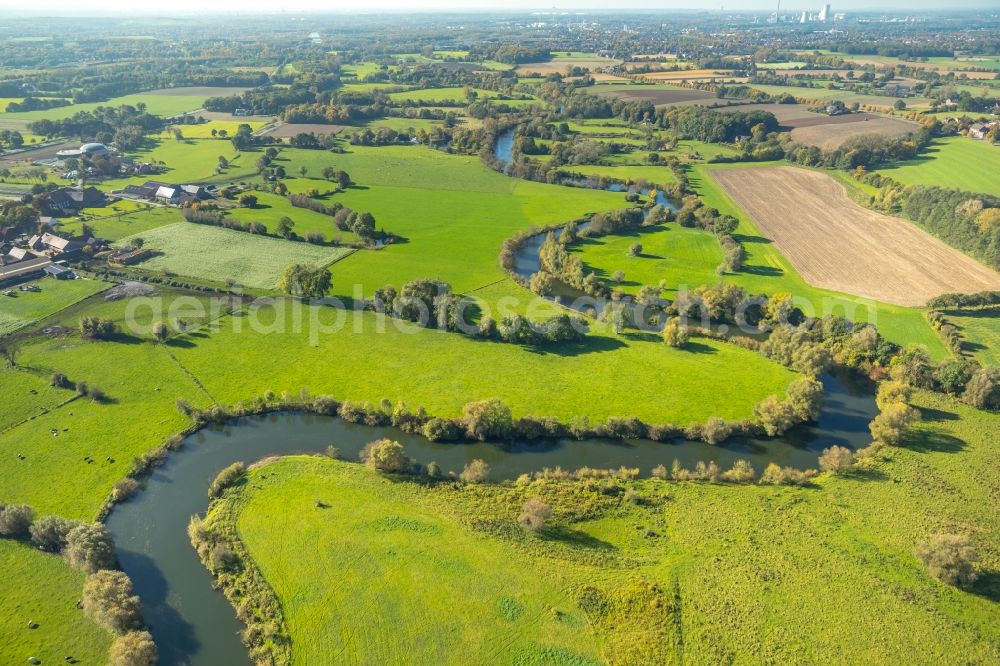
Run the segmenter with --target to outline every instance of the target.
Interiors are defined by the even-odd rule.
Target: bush
[[[978,577],[973,565],[979,557],[967,536],[948,534],[932,535],[928,541],[917,546],[916,554],[931,576],[949,585],[966,586],[974,582]]]
[[[718,417],[710,417],[703,426],[701,432],[702,440],[711,445],[719,444],[729,438],[733,430],[732,426],[724,420]]]
[[[465,466],[459,477],[463,482],[472,483],[480,483],[486,480],[489,474],[490,469],[488,464],[484,461],[480,459],[475,459]]]
[[[788,388],[788,402],[796,418],[802,421],[815,421],[819,416],[824,400],[823,384],[812,376],[793,381]]]
[[[816,474],[816,470],[801,470],[790,467],[781,467],[774,463],[770,463],[765,469],[760,479],[760,484],[783,485],[797,485],[801,486],[808,485]]]
[[[41,550],[53,553],[59,553],[66,547],[68,534],[73,528],[85,524],[81,521],[65,519],[57,516],[46,516],[34,522],[29,531],[32,542]]]
[[[854,463],[854,456],[853,452],[845,447],[835,445],[824,450],[819,458],[819,466],[822,471],[837,474],[847,470]]]
[[[380,439],[367,443],[358,456],[368,466],[385,473],[406,473],[412,468],[412,462],[405,454],[405,450],[402,444],[396,441],[387,439]]]
[[[788,403],[779,401],[775,395],[771,395],[754,406],[754,414],[760,424],[764,429],[768,436],[779,436],[785,433],[795,422],[795,413],[793,407]]]
[[[63,555],[71,566],[86,573],[93,573],[101,569],[108,569],[114,566],[116,560],[111,536],[103,525],[82,523],[70,529],[66,536],[66,545],[63,551]]]
[[[128,631],[142,627],[142,615],[139,597],[133,594],[132,583],[125,573],[120,571],[100,570],[87,577],[83,587],[82,602],[84,612],[90,619],[118,634],[122,634]]]
[[[151,635],[146,631],[131,631],[120,636],[111,647],[108,657],[108,666],[151,666],[157,662],[157,650]]]
[[[29,505],[10,505],[8,506],[0,505],[0,536],[15,537],[27,536],[34,517],[34,511]]]
[[[962,396],[963,401],[979,409],[989,409],[993,410],[1000,409],[1000,368],[990,367],[981,369],[975,372],[969,381]]]
[[[723,472],[722,477],[723,480],[734,483],[751,483],[755,477],[756,473],[748,460],[742,459],[737,459],[729,470]]]
[[[504,440],[511,436],[513,429],[513,422],[510,409],[498,399],[493,399],[475,402],[466,404],[463,409],[463,421],[468,437],[482,441],[489,439]]]
[[[674,348],[680,348],[684,346],[689,338],[689,333],[687,327],[680,323],[679,318],[672,318],[665,326],[662,332],[663,341],[667,345]]]
[[[889,380],[879,384],[876,396],[876,403],[880,410],[884,409],[890,405],[897,403],[908,403],[911,398],[911,389],[909,385],[904,382],[896,380]]]
[[[421,432],[425,438],[432,442],[443,441],[452,441],[458,439],[461,433],[459,427],[449,420],[435,417],[428,420],[422,427]]]
[[[536,497],[532,497],[524,503],[518,522],[523,528],[533,531],[539,530],[552,515],[552,508],[540,498]]]
[[[896,403],[886,406],[869,425],[869,429],[874,440],[879,443],[889,445],[898,445],[902,440],[911,426],[920,419],[920,413],[915,409],[903,403]]]
[[[121,503],[131,498],[139,491],[141,487],[138,481],[132,478],[125,478],[115,483],[112,489],[111,499],[115,503]]]
[[[209,498],[215,498],[221,495],[222,491],[226,488],[234,484],[244,477],[246,470],[245,465],[241,462],[237,462],[228,466],[218,473],[210,485],[208,492]]]
[[[79,328],[82,336],[89,339],[100,339],[105,340],[113,336],[116,330],[116,324],[111,320],[88,316],[80,319]]]

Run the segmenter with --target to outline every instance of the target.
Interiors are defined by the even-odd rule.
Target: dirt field
[[[711,176],[752,219],[762,234],[771,239],[810,285],[910,307],[922,305],[931,297],[948,292],[972,292],[1000,289],[1000,274],[973,260],[905,220],[884,215],[863,208],[852,201],[841,184],[823,173],[792,167],[760,167],[711,170]]]
[[[270,136],[281,138],[292,137],[300,133],[315,133],[317,136],[322,135],[337,134],[345,129],[345,125],[323,124],[295,124],[287,123],[279,125],[265,133]]]
[[[867,114],[851,114],[847,116],[830,117],[830,123],[798,126],[790,132],[795,143],[816,145],[826,150],[836,149],[852,138],[864,135],[901,136],[914,131],[918,126],[914,123],[900,119]],[[839,118],[848,118],[852,116],[868,117],[869,121],[839,122]]]
[[[626,101],[637,100],[649,100],[658,106],[664,106],[684,104],[689,104],[693,102],[705,102],[715,99],[715,95],[709,92],[693,89],[676,88],[678,89],[637,86],[610,86],[605,89],[592,88],[587,91],[597,95],[612,96]]]
[[[15,163],[29,163],[35,161],[53,159],[58,151],[69,148],[75,148],[81,145],[79,141],[68,140],[47,146],[10,154],[0,157],[0,162],[4,162],[8,166]]]

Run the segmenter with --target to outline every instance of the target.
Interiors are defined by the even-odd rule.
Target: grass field
[[[270,289],[276,288],[283,267],[295,263],[326,265],[343,256],[346,250],[264,237],[216,227],[181,222],[144,231],[141,235],[145,242],[144,247],[154,250],[157,255],[139,264],[144,270],[160,271],[220,282],[231,280],[248,286]],[[127,246],[129,237],[120,242]]]
[[[53,387],[46,378],[12,368],[0,369],[0,393],[4,397],[3,410],[0,414],[0,431],[5,430],[24,420],[38,415],[54,408],[73,397],[74,393],[67,389]]]
[[[822,479],[814,489],[723,486],[641,480],[605,494],[570,483],[537,482],[528,486],[427,486],[385,479],[360,466],[319,458],[291,457],[252,471],[247,482],[215,508],[220,521],[233,509],[238,534],[280,599],[289,628],[294,664],[323,662],[332,654],[358,655],[358,661],[476,661],[499,663],[588,663],[597,656],[610,663],[819,663],[833,652],[849,663],[991,663],[1000,658],[1000,593],[991,572],[971,592],[945,586],[930,578],[913,555],[915,545],[937,531],[970,533],[988,573],[1000,564],[992,490],[1000,480],[994,464],[1000,416],[976,412],[942,397],[920,394],[916,401],[927,421],[907,444],[850,476]],[[514,523],[526,497],[543,496],[556,515],[538,535],[523,535]],[[639,491],[637,505],[621,499],[626,486]],[[561,658],[543,656],[546,649],[560,648]],[[858,626],[879,626],[878,632],[859,632]],[[598,598],[601,614],[584,600]]]
[[[230,138],[235,135],[240,125],[248,124],[254,132],[258,130],[266,124],[260,121],[240,122],[242,121],[223,121],[222,120],[198,124],[187,124],[174,126],[165,134],[169,135],[175,129],[180,130],[185,138],[205,139],[212,138],[216,138],[211,134],[214,129],[216,132],[225,131]]]
[[[1000,179],[996,175],[1000,170],[1000,146],[992,146],[982,142],[962,137],[949,137],[935,140],[927,151],[917,159],[878,169],[881,173],[903,183],[954,188],[1000,196]]]
[[[574,165],[561,168],[561,170],[570,173],[578,173],[589,176],[607,177],[626,181],[645,180],[658,185],[669,185],[676,181],[672,171],[665,166],[631,165]]]
[[[64,228],[68,233],[79,234],[84,223],[92,227],[96,236],[112,241],[116,241],[130,235],[141,235],[152,229],[179,222],[183,219],[179,210],[175,208],[163,207],[152,207],[120,214],[110,214],[99,217],[88,217],[85,222],[72,218],[63,220]],[[131,201],[124,200],[112,206],[124,208],[130,208]],[[88,212],[93,213],[98,209],[89,209]]]
[[[391,100],[398,102],[426,102],[431,103],[453,101],[466,103],[467,99],[464,88],[426,88],[388,94]],[[476,99],[491,98],[501,103],[513,106],[518,105],[527,105],[541,103],[538,99],[496,99],[501,94],[496,91],[481,89],[474,89]]]
[[[1000,366],[1000,311],[994,310],[963,312],[948,312],[946,316],[948,321],[958,326],[965,341],[964,348],[970,350],[978,361],[985,365]]]
[[[77,104],[45,110],[0,114],[0,119],[9,120],[32,121],[42,119],[56,120],[70,117],[81,111],[90,111],[99,106],[112,107],[145,103],[150,114],[170,116],[199,109],[208,97],[230,95],[242,92],[245,88],[207,87],[190,88],[161,89],[114,98],[103,102]]]
[[[76,606],[85,576],[71,569],[57,556],[41,552],[28,544],[0,538],[0,569],[5,573],[0,588],[0,662],[7,664],[26,664],[29,657],[37,657],[42,664],[64,663],[65,656],[75,657],[82,664],[104,663],[113,636],[87,618]],[[38,624],[36,629],[27,628],[29,620]]]
[[[150,148],[136,152],[132,156],[139,161],[153,161],[166,163],[167,171],[156,178],[163,181],[183,184],[213,180],[218,181],[237,181],[257,174],[255,163],[262,153],[251,151],[237,152],[230,142],[207,139],[186,139],[178,141],[172,138],[155,140]],[[141,184],[151,179],[145,175],[104,181],[100,185],[101,189],[108,191],[123,188],[129,184]],[[219,176],[215,173],[219,155],[225,157],[231,165]]]
[[[59,281],[53,278],[44,278],[33,282],[41,288],[41,292],[23,292],[15,289],[15,296],[0,295],[0,337],[10,334],[36,321],[53,314],[78,301],[106,288],[108,284],[102,281],[86,279],[67,281]]]

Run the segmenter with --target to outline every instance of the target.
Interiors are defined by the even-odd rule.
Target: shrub
[[[465,466],[459,477],[463,482],[472,483],[480,483],[486,480],[489,474],[490,469],[488,464],[484,461],[480,459],[475,459]]]
[[[368,466],[385,473],[405,473],[409,471],[413,463],[405,454],[405,450],[402,444],[396,441],[384,438],[367,443],[358,456]]]
[[[643,247],[641,243],[636,242],[631,244],[629,250],[629,255],[635,257],[641,255],[642,251],[643,251]]]
[[[55,553],[59,553],[66,547],[68,534],[73,528],[85,524],[81,521],[65,519],[57,516],[46,516],[33,523],[29,531],[32,542],[43,551]]]
[[[908,403],[911,398],[911,389],[909,385],[904,382],[897,380],[888,380],[879,384],[876,396],[876,403],[880,410],[885,408],[892,404],[899,403]]]
[[[63,551],[63,555],[71,566],[86,573],[92,573],[102,569],[108,569],[113,567],[116,560],[111,536],[103,525],[82,523],[70,529],[66,536],[66,545]]]
[[[968,404],[981,409],[1000,409],[1000,368],[990,367],[981,369],[975,372],[969,381],[961,399]]]
[[[152,331],[153,336],[157,341],[162,342],[166,341],[171,332],[170,327],[165,323],[161,321],[154,324]]]
[[[226,543],[217,543],[212,547],[208,557],[208,565],[213,574],[217,575],[221,572],[231,571],[239,566],[239,558]]]
[[[887,406],[881,411],[869,425],[869,429],[875,441],[886,445],[898,445],[902,440],[911,426],[920,419],[920,413],[915,409],[903,403],[895,403]]]
[[[813,421],[817,419],[821,411],[824,399],[823,386],[821,382],[812,377],[797,379],[788,386],[788,402],[796,418],[802,421]]]
[[[132,583],[126,574],[120,571],[100,570],[88,576],[84,584],[82,596],[82,604],[85,614],[92,620],[118,634],[122,634],[128,631],[142,627],[142,617],[139,597],[133,594]]]
[[[930,539],[917,547],[916,554],[931,576],[949,585],[966,586],[974,582],[978,576],[973,565],[979,557],[967,536],[950,534],[931,535]]]
[[[718,417],[710,417],[703,426],[701,434],[704,441],[709,444],[713,445],[718,444],[726,440],[732,433],[733,429],[731,425],[724,420]]]
[[[774,463],[770,463],[765,469],[760,479],[760,484],[785,485],[808,485],[816,474],[816,470],[801,470],[790,467],[781,467]]]
[[[114,335],[116,328],[115,323],[111,320],[88,316],[81,318],[79,325],[80,332],[83,337],[90,339],[107,339]]]
[[[508,439],[512,433],[513,423],[510,409],[497,398],[465,404],[463,411],[463,421],[468,437],[482,441],[489,439]]]
[[[522,527],[528,530],[536,531],[543,527],[545,523],[552,515],[552,508],[539,497],[532,497],[527,500],[523,506],[518,522]]]
[[[113,643],[108,656],[108,666],[151,666],[157,662],[157,649],[150,633],[146,631],[131,631],[122,635]]]
[[[438,463],[431,461],[426,467],[426,474],[429,478],[436,479],[442,477],[442,471],[440,466]]]
[[[435,417],[428,420],[422,427],[421,432],[425,438],[433,442],[442,441],[452,441],[459,438],[461,429],[449,420]]]
[[[651,474],[654,478],[663,479],[668,478],[668,472],[665,466],[661,464],[656,466],[651,470]]]
[[[754,414],[768,436],[779,436],[783,434],[794,424],[794,411],[791,405],[785,402],[779,401],[775,395],[771,395],[754,406]]]
[[[680,348],[684,346],[688,340],[689,334],[687,327],[680,323],[679,318],[672,318],[665,326],[662,332],[663,341],[666,345],[676,348]]]
[[[749,483],[754,480],[756,473],[750,462],[744,459],[737,459],[729,470],[723,472],[722,477],[723,480],[734,483]]]
[[[137,480],[132,478],[126,478],[119,481],[113,486],[112,493],[112,501],[116,503],[124,502],[135,495],[139,491],[141,486]]]
[[[824,450],[819,458],[819,466],[822,471],[837,474],[847,470],[854,463],[854,455],[852,451],[845,447],[835,445]]]
[[[57,388],[69,388],[69,381],[65,374],[58,373],[53,373],[50,379],[50,386]]]
[[[244,477],[246,470],[245,465],[241,462],[237,462],[228,466],[219,472],[210,485],[208,492],[209,498],[215,498],[221,495],[222,491],[226,488],[233,485]]]
[[[29,505],[0,505],[0,536],[16,537],[27,536],[34,517],[34,511]]]

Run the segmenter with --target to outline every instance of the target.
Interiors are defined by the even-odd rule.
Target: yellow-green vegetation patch
[[[57,280],[53,278],[44,278],[33,282],[41,291],[23,291],[13,288],[13,296],[0,294],[0,336],[8,335],[32,323],[57,312],[64,308],[108,287],[108,283],[98,280],[87,279],[69,280]],[[7,291],[9,287],[4,287],[0,292]]]
[[[83,224],[88,225],[97,237],[113,241],[129,236],[140,235],[148,230],[170,224],[175,224],[183,219],[180,210],[176,208],[154,206],[126,200],[122,200],[105,209],[100,209],[105,213],[99,217],[86,217],[85,221],[74,218],[63,220],[63,228],[69,233],[80,234]],[[89,213],[99,209],[89,209]],[[115,208],[121,209],[115,212]]]
[[[259,121],[250,121],[246,122],[213,120],[206,123],[194,124],[188,124],[173,126],[167,133],[169,136],[175,130],[180,131],[185,138],[189,138],[200,139],[232,137],[236,134],[239,127],[244,124],[249,125],[252,130],[256,131],[263,127],[266,123]],[[221,131],[225,132],[225,136],[219,137],[218,134]]]
[[[111,633],[95,624],[77,606],[84,580],[84,574],[74,571],[58,556],[39,551],[30,544],[0,538],[0,566],[4,579],[0,589],[0,664],[26,664],[31,656],[43,664],[63,664],[67,656],[73,657],[77,663],[86,664],[104,663],[113,638]],[[38,626],[29,627],[29,621]]]
[[[302,242],[285,241],[222,228],[181,222],[142,232],[144,247],[154,251],[154,256],[142,262],[141,267],[147,270],[169,272],[181,275],[222,282],[229,280],[252,287],[276,288],[283,268],[296,262],[321,266],[328,265],[344,255],[348,251],[338,248],[318,246]],[[127,237],[120,242],[126,246],[131,237]]]
[[[236,151],[230,142],[218,141],[207,139],[187,139],[177,140],[171,137],[154,140],[154,147],[129,155],[138,161],[161,162],[166,165],[166,172],[153,178],[163,181],[184,184],[215,179],[232,181],[258,174],[255,164],[264,151]],[[123,188],[129,184],[141,184],[151,179],[148,175],[102,181],[101,188],[108,191]],[[229,165],[220,175],[216,173],[220,155],[225,158]]]
[[[114,107],[125,105],[135,106],[140,103],[145,104],[148,112],[156,115],[171,116],[199,109],[208,97],[233,95],[242,92],[246,88],[218,87],[192,87],[190,88],[162,89],[118,97],[102,102],[83,103],[43,110],[9,113],[2,115],[6,119],[16,119],[30,121],[45,119],[55,120],[68,118],[82,111],[91,111],[99,106]]]
[[[568,173],[580,174],[587,176],[605,177],[625,181],[645,180],[658,185],[668,185],[676,181],[673,171],[665,166],[629,165],[571,165],[559,169]]]
[[[3,408],[0,414],[0,431],[4,431],[25,420],[46,412],[71,399],[76,394],[68,389],[52,386],[48,377],[42,377],[29,371],[13,368],[0,369],[0,393],[3,397]]]
[[[907,184],[952,188],[1000,196],[1000,147],[964,137],[948,137],[934,140],[928,148],[917,158],[886,167],[878,168],[879,172],[900,182]]]
[[[969,351],[984,365],[1000,366],[1000,309],[960,312],[947,312],[946,317],[949,322],[959,327],[964,341],[963,347]]]

